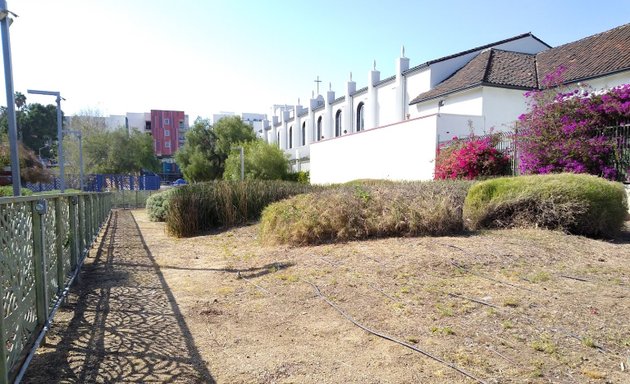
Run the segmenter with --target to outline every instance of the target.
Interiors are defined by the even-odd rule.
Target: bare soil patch
[[[144,257],[164,281],[154,280],[158,297],[139,295],[126,305],[138,308],[138,317],[150,312],[160,319],[143,321],[147,341],[153,333],[164,339],[161,356],[176,356],[182,376],[169,378],[167,369],[155,381],[246,383],[472,383],[476,381],[453,368],[457,368],[486,383],[629,383],[630,375],[630,236],[611,242],[540,230],[507,230],[478,232],[468,236],[395,238],[306,247],[260,246],[257,224],[186,239],[167,237],[163,223],[151,223],[143,210],[119,212],[118,230],[134,237],[136,221],[147,249],[123,244],[113,255],[113,263],[133,256]],[[69,364],[72,354],[57,353],[65,344],[85,340],[84,334],[78,331],[49,345],[47,353],[65,368],[65,375],[76,375],[86,364]],[[317,293],[318,288],[322,295],[354,321],[440,359],[442,363],[415,350],[374,335],[358,327]],[[95,335],[106,346],[113,342],[114,331]],[[152,362],[142,357],[149,347],[133,355],[151,367]],[[40,363],[32,368],[33,377],[49,363]],[[76,317],[72,308],[64,310],[63,317]],[[142,275],[126,276],[141,285]],[[136,336],[124,333],[119,340],[131,340]],[[163,321],[171,316],[175,319],[165,328]],[[201,370],[205,366],[212,377],[204,377]],[[82,289],[90,289],[90,283],[84,278]],[[155,308],[143,307],[155,301]]]

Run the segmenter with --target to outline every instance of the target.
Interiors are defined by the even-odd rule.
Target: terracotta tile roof
[[[535,62],[536,62],[536,55],[498,50],[493,49],[491,52],[491,58],[489,61],[486,75],[484,79],[484,83],[489,84],[511,86],[511,87],[531,89],[537,86]]]
[[[538,54],[537,59],[539,84],[543,84],[543,80],[546,75],[555,71],[559,67],[563,65],[566,69],[563,75],[564,83],[571,83],[630,69],[630,23],[608,31],[587,37],[577,41],[556,47]]]
[[[552,47],[529,32],[522,34],[509,38],[484,45],[446,56],[437,59],[431,60],[421,64],[415,66],[403,72],[405,74],[413,72],[421,68],[427,67],[427,66],[461,56],[478,51],[479,51],[510,42],[525,38],[530,37],[536,40],[550,48]]]
[[[421,102],[459,91],[482,85],[490,85],[513,88],[528,89],[537,87],[535,60],[535,55],[492,49],[483,51],[450,77],[432,89],[417,96],[410,104]]]

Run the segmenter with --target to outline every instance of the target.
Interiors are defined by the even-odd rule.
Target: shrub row
[[[561,230],[570,233],[595,237],[612,237],[619,231],[627,214],[627,198],[623,186],[619,183],[611,182],[598,177],[589,175],[563,173],[565,174],[526,176],[507,178],[499,178],[478,183],[471,188],[465,201],[464,216],[467,229],[523,227],[537,227]]]
[[[462,231],[462,208],[467,191],[472,183],[467,181],[395,183],[355,181],[346,185],[342,185],[299,196],[272,204],[265,209],[261,222],[261,237],[265,243],[285,243],[300,245],[360,239],[372,237],[434,235],[443,235]]]
[[[356,182],[298,196],[272,204],[264,210],[261,222],[261,238],[264,243],[302,245],[390,236],[447,235],[469,229],[523,227],[538,227],[562,230],[571,233],[599,237],[613,237],[622,226],[627,212],[627,200],[624,189],[620,184],[590,175],[558,174],[533,176],[499,178],[476,183],[465,181],[440,181],[409,183]]]
[[[220,227],[228,227],[246,223],[259,218],[262,211],[268,204],[294,195],[312,191],[313,187],[298,183],[282,181],[248,180],[244,181],[217,181],[193,184],[173,189],[168,201],[166,220],[166,228],[169,233],[178,237],[188,237],[212,229]]]

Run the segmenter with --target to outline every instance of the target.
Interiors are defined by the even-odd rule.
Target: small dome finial
[[[349,77],[350,81],[352,81],[352,72],[350,72]]]
[[[405,47],[403,44],[401,47],[401,57],[403,57],[404,59],[405,55]]]
[[[373,65],[373,70],[376,70],[376,61],[374,58]]]
[[[332,91],[332,86],[330,81],[329,84],[329,91]]]

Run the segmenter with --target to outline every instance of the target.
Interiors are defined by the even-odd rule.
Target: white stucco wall
[[[587,85],[591,87],[596,90],[609,89],[621,85],[630,83],[630,71],[624,71],[616,74],[595,79],[588,80],[582,81],[583,85]],[[577,84],[576,84],[571,85],[576,88]]]
[[[467,115],[482,115],[483,109],[482,89],[479,87],[446,96],[442,98],[434,99],[412,105],[410,111],[411,117],[418,117],[438,113],[438,102],[443,99],[443,105],[439,109],[439,113]]]
[[[512,130],[514,125],[520,115],[528,110],[527,99],[523,96],[526,91],[491,87],[483,87],[483,114],[485,117],[485,126],[488,131],[492,129],[495,132]]]
[[[377,86],[378,97],[379,123],[381,126],[395,123],[400,121],[396,108],[396,83],[392,81],[378,87]]]
[[[429,180],[433,178],[436,143],[436,126],[437,116],[428,116],[391,125],[364,131],[334,139],[325,140],[311,145],[310,152],[310,176],[312,184],[340,183],[363,178],[401,180]]]
[[[145,128],[146,121],[151,121],[150,114],[146,113],[132,113],[130,112],[126,114],[129,129],[135,129],[144,132]]]
[[[444,114],[442,112],[437,120],[437,138],[438,142],[450,141],[455,137],[461,138],[466,137],[471,134],[471,130],[475,135],[483,135],[485,131],[484,128],[485,124],[483,116]]]
[[[430,90],[431,71],[429,67],[426,67],[422,69],[412,73],[407,74],[405,77],[407,82],[406,85],[406,89],[407,103],[408,103],[420,94],[429,90]],[[409,112],[412,114],[413,106],[409,106]]]

